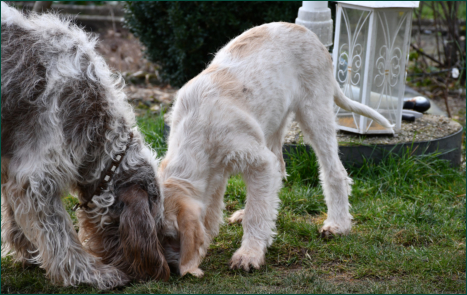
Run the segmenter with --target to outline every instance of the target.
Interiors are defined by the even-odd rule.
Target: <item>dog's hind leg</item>
[[[49,166],[43,173],[27,173],[27,167],[17,167],[18,174],[11,174],[8,182],[4,186],[9,195],[6,199],[13,213],[17,226],[23,231],[24,235],[37,251],[32,253],[31,261],[41,265],[53,282],[67,286],[82,283],[87,283],[102,289],[112,288],[127,282],[126,276],[112,266],[105,265],[97,258],[86,252],[79,241],[71,220],[60,199],[63,189],[59,185],[63,179],[54,179],[51,172],[55,171],[54,175],[63,175]]]
[[[266,248],[272,243],[279,202],[278,193],[282,185],[281,181],[282,177],[276,155],[265,147],[259,150],[254,156],[255,160],[250,161],[242,172],[247,189],[247,196],[246,205],[244,211],[242,224],[244,230],[241,247],[235,252],[231,260],[230,264],[232,268],[242,268],[248,272],[251,266],[257,269],[265,262],[265,256]]]
[[[297,120],[304,135],[304,138],[307,143],[311,144],[318,158],[320,169],[320,177],[328,210],[327,218],[322,229],[320,231],[325,237],[335,234],[349,234],[351,227],[351,221],[352,217],[349,212],[350,205],[348,201],[348,197],[351,191],[351,187],[352,181],[349,177],[338,156],[338,145],[336,135],[336,126],[331,97],[327,98],[323,98],[319,103],[313,103],[309,100],[302,103],[296,114]]]
[[[210,239],[212,239],[218,235],[219,231],[219,227],[223,220],[223,213],[224,205],[223,201],[228,179],[228,177],[222,177],[222,179],[214,183],[216,184],[212,186],[216,188],[210,197],[210,204],[206,210],[206,214],[204,224],[206,229],[206,233],[208,234]],[[208,242],[207,247],[210,246]]]
[[[285,136],[288,130],[288,128],[293,118],[288,112],[284,117],[277,131],[270,137],[268,141],[268,145],[270,146],[271,150],[276,156],[278,160],[278,164],[280,165],[280,170],[283,178],[285,179],[287,178],[286,167],[285,162],[283,156],[283,145]]]
[[[271,152],[276,156],[277,160],[275,165],[277,166],[280,171],[282,178],[287,178],[286,167],[284,159],[282,150],[283,140],[282,140],[285,136],[287,124],[287,116],[281,124],[283,126],[271,137],[272,141],[269,143]],[[237,223],[241,223],[244,217],[245,209],[240,209],[233,213],[228,220],[229,224]]]

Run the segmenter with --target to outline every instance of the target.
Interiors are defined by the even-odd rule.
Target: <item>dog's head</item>
[[[195,189],[191,184],[185,181],[173,178],[165,180],[161,186],[164,196],[164,217],[161,241],[167,261],[172,271],[177,272],[182,276],[188,273],[201,277],[203,273],[198,267],[202,259],[205,255],[206,247],[209,243],[209,237],[206,232],[203,220],[205,215],[203,205],[192,197],[196,194]]]
[[[101,258],[103,263],[113,265],[129,276],[130,279],[139,280],[153,279],[164,280],[169,279],[170,271],[158,238],[162,224],[163,212],[163,203],[153,166],[144,162],[133,166],[128,166],[122,171],[114,175],[112,189],[100,196],[94,197],[89,209],[78,210],[77,214],[80,222],[80,229],[79,238],[91,253]]]

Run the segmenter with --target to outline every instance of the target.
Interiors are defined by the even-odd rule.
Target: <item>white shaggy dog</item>
[[[258,269],[264,263],[266,248],[272,243],[279,201],[278,192],[281,187],[281,178],[286,175],[282,152],[283,141],[288,123],[294,113],[308,142],[313,148],[319,159],[321,180],[328,209],[327,219],[320,232],[325,235],[350,233],[351,226],[348,198],[352,183],[339,159],[333,101],[342,108],[372,118],[387,128],[392,128],[389,122],[377,112],[346,97],[333,77],[331,57],[314,33],[299,25],[284,23],[272,23],[250,29],[234,39],[218,52],[209,67],[179,90],[173,109],[167,155],[162,162],[159,171],[165,209],[163,228],[165,254],[170,266],[178,269],[181,275],[188,273],[198,276],[204,275],[198,267],[212,238],[217,235],[222,221],[223,197],[229,175],[242,172],[247,188],[247,199],[245,209],[235,212],[228,221],[233,222],[242,221],[244,231],[241,248],[236,251],[231,260],[231,267],[248,270],[251,266]]]
[[[158,240],[158,233],[163,215],[163,205],[156,177],[157,158],[145,144],[142,136],[136,127],[134,114],[121,88],[120,80],[114,77],[102,58],[94,49],[96,40],[74,25],[51,14],[25,16],[1,2],[1,143],[1,176],[2,220],[1,224],[2,256],[12,254],[16,261],[41,265],[53,282],[65,285],[88,283],[102,289],[111,288],[134,279],[169,279],[169,269]],[[61,197],[70,190],[77,194],[82,206],[77,212],[81,230],[78,236],[70,218],[61,201]]]

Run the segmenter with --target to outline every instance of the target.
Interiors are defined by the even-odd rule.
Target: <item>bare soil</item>
[[[160,82],[158,69],[161,67],[147,60],[144,55],[144,48],[137,39],[126,29],[119,29],[116,31],[110,29],[103,33],[99,37],[100,41],[97,48],[98,52],[102,55],[112,70],[116,71],[122,74],[126,82],[125,93],[126,91],[130,103],[135,107],[136,114],[140,115],[148,111],[154,114],[158,114],[162,110],[167,110],[172,103],[176,92],[171,86]]]
[[[451,113],[452,119],[455,120],[465,127],[466,123],[466,88],[459,88],[454,90],[449,91],[448,98],[448,106]],[[431,91],[430,87],[412,87],[425,96],[429,98],[443,111],[447,113],[446,102],[443,96],[439,92],[435,91]]]

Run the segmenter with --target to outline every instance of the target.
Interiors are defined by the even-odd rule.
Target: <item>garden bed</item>
[[[394,135],[390,134],[386,135],[361,135],[343,131],[337,132],[337,137],[340,145],[353,145],[357,144],[364,145],[392,145],[406,143],[426,141],[430,141],[446,137],[457,132],[462,129],[462,126],[458,123],[446,117],[425,114],[421,118],[417,119],[413,122],[402,121],[401,130],[397,131]],[[303,142],[303,135],[297,122],[292,122],[290,129],[285,138],[285,144],[298,144]]]
[[[416,155],[438,153],[437,158],[449,161],[452,167],[458,167],[466,159],[462,159],[462,126],[458,123],[444,116],[425,115],[413,122],[402,122],[401,130],[392,135],[363,135],[340,131],[337,134],[339,146],[340,157],[345,166],[354,165],[359,166],[369,160],[377,164],[386,157],[390,153],[394,153],[400,155],[404,154],[407,150]],[[297,123],[292,121],[291,130],[287,133],[284,148],[284,155],[293,152],[297,146],[303,144],[303,135]],[[307,146],[307,150],[312,150]]]

